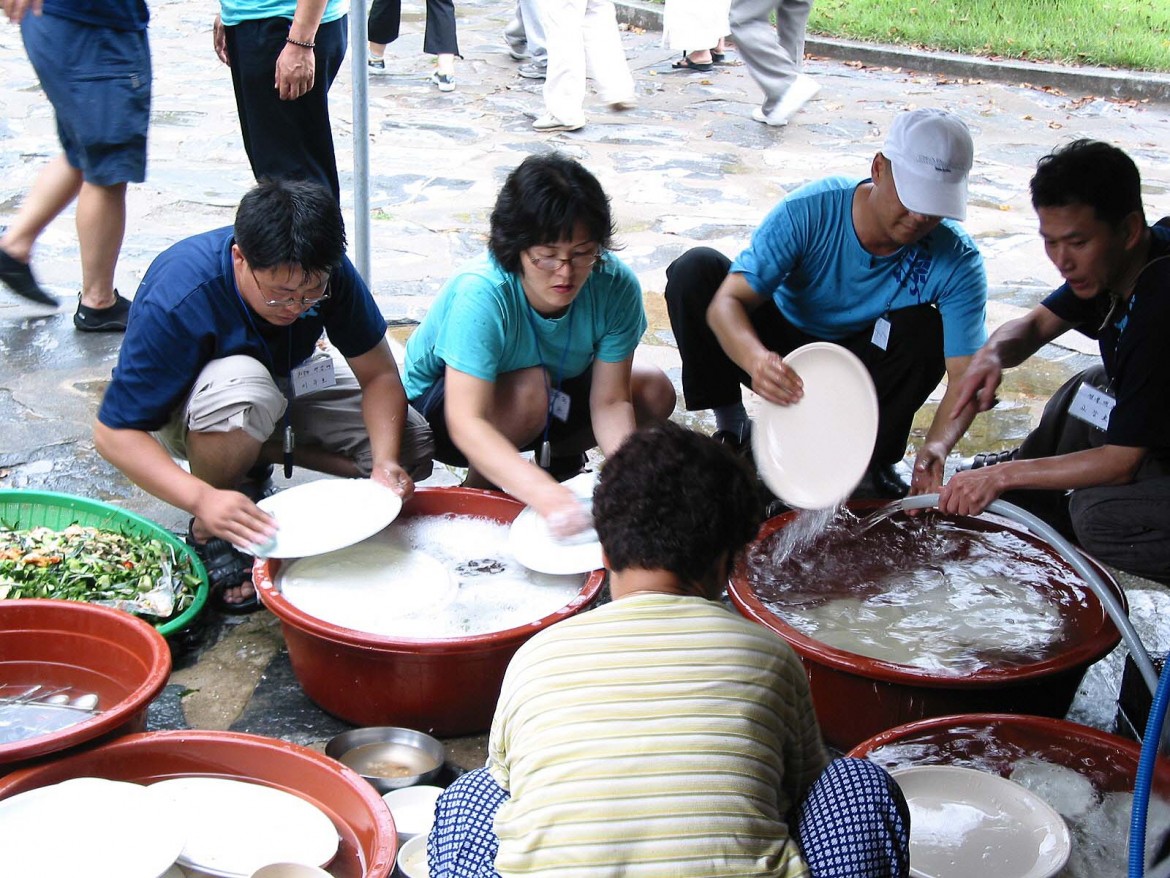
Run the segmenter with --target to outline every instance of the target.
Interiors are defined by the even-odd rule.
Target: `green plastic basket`
[[[122,532],[144,538],[157,539],[172,547],[178,555],[186,557],[200,580],[192,604],[179,615],[155,626],[161,635],[167,636],[182,630],[194,620],[207,602],[209,591],[208,577],[204,565],[191,547],[164,528],[139,515],[102,502],[63,493],[10,489],[0,491],[0,524],[13,529],[45,527],[60,531],[73,524]]]

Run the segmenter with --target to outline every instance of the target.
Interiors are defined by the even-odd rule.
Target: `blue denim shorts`
[[[146,31],[122,31],[77,22],[47,14],[23,16],[21,28],[28,57],[55,112],[59,139],[69,164],[81,171],[86,182],[102,186],[141,181],[145,180],[147,132],[149,123],[152,81],[151,61]]]

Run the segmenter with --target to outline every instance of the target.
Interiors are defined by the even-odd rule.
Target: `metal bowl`
[[[335,737],[326,746],[325,753],[360,774],[380,792],[427,783],[434,780],[442,769],[445,759],[445,746],[436,739],[422,732],[402,727],[367,727],[351,730]]]

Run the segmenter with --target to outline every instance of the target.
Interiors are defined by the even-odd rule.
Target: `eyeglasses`
[[[562,258],[554,256],[538,256],[528,253],[528,258],[534,267],[545,272],[553,273],[559,270],[563,265],[568,264],[574,269],[582,269],[591,268],[598,260],[600,255],[596,252],[583,254],[576,254],[568,258]]]
[[[322,295],[312,297],[296,296],[283,299],[270,299],[263,286],[252,269],[251,273],[266,306],[273,308],[288,308],[297,307],[307,310],[312,308],[330,298],[329,283],[327,278]]]

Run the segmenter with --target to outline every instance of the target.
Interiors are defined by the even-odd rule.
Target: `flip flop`
[[[724,61],[726,57],[726,53],[713,50],[712,49],[710,53],[712,58],[713,63],[720,63]]]
[[[188,526],[186,541],[195,551],[207,570],[212,604],[223,613],[231,615],[249,614],[263,608],[259,595],[255,589],[250,597],[238,602],[228,602],[224,597],[224,589],[238,586],[246,580],[250,580],[253,558],[237,549],[225,540],[213,537],[204,543],[197,543],[193,533],[193,517]]]
[[[695,71],[710,71],[714,65],[712,62],[701,63],[692,61],[685,52],[682,59],[672,64],[672,69]]]

